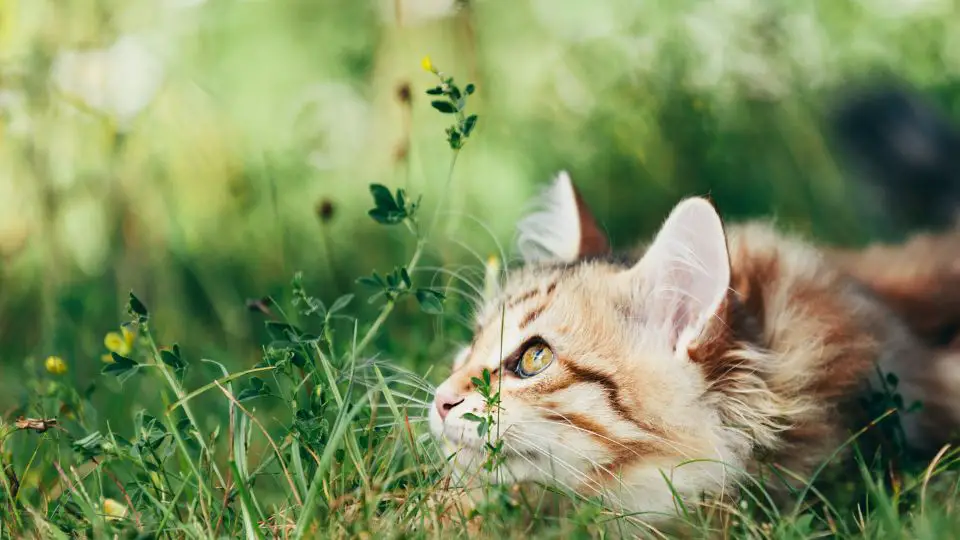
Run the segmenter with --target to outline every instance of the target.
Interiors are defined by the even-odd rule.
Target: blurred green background
[[[307,290],[329,302],[348,291],[359,295],[350,308],[374,312],[353,280],[376,269],[382,274],[408,258],[414,242],[404,230],[376,225],[366,214],[372,203],[366,186],[375,181],[422,196],[429,214],[440,199],[451,155],[442,133],[449,120],[431,109],[424,91],[436,82],[419,64],[427,54],[441,70],[478,88],[468,107],[480,117],[478,128],[459,157],[438,232],[429,243],[430,265],[475,268],[501,244],[508,246],[525,201],[559,169],[568,169],[616,245],[623,246],[651,233],[681,195],[710,194],[729,219],[775,214],[781,224],[825,241],[857,245],[871,236],[852,209],[850,178],[837,163],[824,130],[824,117],[838,90],[870,73],[892,73],[916,84],[960,117],[960,8],[955,0],[725,0],[721,1],[549,0],[0,0],[0,409],[5,416],[35,391],[22,381],[41,371],[47,355],[60,355],[70,368],[64,377],[83,389],[95,380],[114,391],[96,399],[109,401],[119,395],[115,382],[99,378],[104,335],[118,327],[130,289],[149,306],[161,342],[179,342],[187,357],[215,359],[232,369],[251,367],[261,358],[264,317],[245,308],[247,298],[287,297],[291,277],[302,269]],[[411,303],[398,310],[376,342],[380,353],[419,370],[445,373],[450,342],[467,335],[455,316],[431,320]],[[130,418],[129,407],[96,408],[111,416]]]

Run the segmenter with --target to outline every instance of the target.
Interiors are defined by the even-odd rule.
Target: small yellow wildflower
[[[112,520],[118,520],[124,518],[127,512],[127,508],[122,504],[110,498],[105,498],[102,507],[105,517]]]
[[[430,56],[424,56],[421,61],[421,65],[424,70],[429,72],[436,73],[436,69],[432,63]]]
[[[121,332],[123,336],[124,340],[128,345],[132,346],[136,337],[136,334],[131,323],[126,323],[121,326]]]
[[[500,273],[501,268],[499,259],[495,254],[488,257],[485,267],[484,288],[484,298],[490,298],[494,294],[499,287]]]
[[[48,372],[54,375],[61,375],[67,372],[67,366],[63,359],[58,356],[49,356],[45,362],[45,367]]]
[[[106,348],[112,352],[116,352],[119,354],[123,354],[123,352],[126,348],[126,344],[121,335],[116,332],[108,332],[104,338],[104,344]]]
[[[129,355],[132,350],[136,335],[127,325],[123,325],[120,332],[108,332],[104,338],[104,345],[110,351],[124,356]],[[112,358],[106,359],[111,355],[105,355],[101,358],[106,362],[112,362]]]

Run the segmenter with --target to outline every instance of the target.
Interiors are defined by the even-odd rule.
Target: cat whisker
[[[380,369],[397,373],[397,376],[402,375],[414,381],[416,381],[428,386],[432,386],[427,380],[418,374],[394,363],[386,359],[374,357],[370,357],[361,362],[356,365],[357,369],[367,370],[376,367]]]
[[[544,478],[549,478],[575,497],[586,500],[586,498],[564,481],[556,477],[556,475],[549,473],[524,454],[523,452],[516,452],[515,455],[518,456],[525,461],[532,467],[541,473]],[[597,491],[598,496],[602,494],[602,493],[591,486],[586,486]]]
[[[421,400],[410,395],[402,392],[400,392],[394,389],[390,389],[391,396],[403,398],[406,402],[405,403],[411,404],[409,403],[420,405],[428,408],[431,404],[427,401]]]
[[[523,445],[537,452],[551,463],[558,465],[573,475],[585,487],[590,489],[598,495],[603,495],[603,486],[598,482],[585,474],[562,458],[549,452],[542,447],[531,441],[526,440],[516,434],[513,434],[509,437],[503,437],[508,443],[512,441]],[[575,494],[578,490],[572,489],[554,473],[549,475],[544,470],[537,466],[522,452],[522,448],[518,448],[514,447],[515,454],[525,459],[538,470],[551,480],[558,483]]]
[[[429,420],[426,418],[410,418],[403,421],[393,422],[375,425],[371,427],[374,429],[379,429],[395,427],[404,427],[408,421],[410,424],[421,423]],[[353,431],[358,432],[366,431],[370,428],[363,428],[359,429],[356,429]]]
[[[608,474],[613,478],[618,478],[618,475],[605,466],[600,463],[595,459],[587,455],[581,451],[561,441],[554,438],[550,438],[545,435],[531,432],[524,432],[524,437],[533,437],[548,442],[548,443],[570,451],[586,461],[589,465],[598,470],[602,470]]]
[[[501,260],[506,266],[507,260],[506,253],[497,236],[488,225],[478,218],[470,214],[453,212],[446,212],[449,214],[454,214],[458,217],[465,218],[479,226],[486,232],[488,237],[494,242]],[[481,258],[478,254],[475,254],[481,265],[485,264],[485,260]],[[472,249],[467,248],[469,251],[473,253]],[[455,240],[458,244],[461,242]]]
[[[467,330],[471,330],[474,326],[474,324],[469,318],[454,312],[448,311],[443,314],[443,318],[449,319],[458,324],[462,327]]]
[[[552,423],[563,426],[567,426],[595,436],[618,445],[623,448],[630,451],[638,457],[643,457],[643,455],[622,442],[596,432],[576,425],[563,414],[555,410],[541,406],[534,407],[559,416],[566,420],[566,424],[548,420],[543,420],[539,422]],[[662,443],[678,453],[686,459],[693,459],[693,456],[682,449],[681,446],[693,451],[697,450],[689,445],[682,445],[676,441],[672,441],[657,435],[644,431],[645,436]]]
[[[425,399],[430,399],[430,395],[424,396],[424,400],[392,388],[388,388],[390,395],[399,408],[406,406],[409,407],[415,406],[428,409],[432,404]],[[362,386],[368,389],[378,389],[382,390],[378,381],[367,381],[360,379],[354,379],[354,383]]]
[[[431,266],[424,266],[414,270],[417,272],[426,272],[430,271],[434,272],[433,283],[439,275],[445,275],[460,281],[470,289],[474,293],[474,297],[479,299],[482,298],[482,284],[478,284],[468,278],[465,274],[474,270],[468,266],[462,265],[453,270],[447,267]]]
[[[428,386],[425,386],[415,381],[412,381],[399,378],[384,378],[385,381],[388,385],[395,384],[403,385],[423,392],[429,397],[433,395],[434,389]]]
[[[383,381],[388,387],[393,384],[404,385],[417,391],[421,391],[430,396],[433,394],[434,390],[430,385],[412,378],[408,377],[405,374],[382,376]],[[374,377],[364,374],[365,371],[374,369],[373,367],[381,368],[384,366],[365,366],[356,370],[351,380],[352,383],[362,384],[367,388],[373,388],[381,385],[380,377]],[[389,388],[391,393],[403,395],[396,388]]]
[[[434,275],[430,282],[431,286],[435,286],[438,276],[443,275],[447,275],[457,279],[466,285],[470,290],[468,291],[450,284],[446,284],[442,286],[445,291],[456,293],[466,301],[475,312],[483,302],[481,289],[458,273],[441,267],[424,267],[416,269],[414,272],[422,272],[433,271]]]
[[[567,423],[561,423],[553,421],[545,420],[538,422],[551,423],[563,426],[568,426],[581,431],[611,442],[629,451],[639,458],[644,458],[643,454],[621,442],[590,430],[575,425],[566,418],[563,414],[551,409],[540,406],[535,407],[557,415],[567,420]],[[645,431],[645,435],[667,446],[676,452],[685,460],[695,460],[696,456],[682,449],[680,445],[694,452],[697,450],[692,447],[678,443]],[[714,482],[718,481],[716,477],[708,472],[706,473]],[[719,451],[715,447],[714,451]],[[519,420],[518,424],[523,422]]]
[[[456,239],[451,238],[451,240],[459,246],[472,254],[480,263],[479,267],[470,267],[469,270],[478,274],[478,280],[481,285],[485,293],[482,298],[486,299],[488,293],[495,293],[501,290],[505,276],[505,266],[506,262],[501,253],[500,261],[504,263],[497,266],[497,271],[496,275],[487,275],[490,263],[489,259],[485,260],[479,254],[464,243]],[[491,279],[496,280],[492,285],[487,281]]]
[[[420,412],[429,410],[428,406],[419,405],[417,404],[411,405],[401,404],[397,404],[396,408],[401,411],[416,411]],[[375,409],[382,410],[387,410],[392,411],[393,407],[388,404],[377,404]]]
[[[520,433],[515,430],[508,429],[503,435],[503,439],[507,442],[513,442],[521,444],[531,449],[536,451],[549,460],[557,463],[580,479],[583,482],[588,482],[594,484],[598,487],[603,487],[599,482],[591,478],[577,467],[550,450],[526,438],[527,433]],[[521,449],[514,447],[520,454]]]

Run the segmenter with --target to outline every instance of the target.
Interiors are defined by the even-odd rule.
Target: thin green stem
[[[314,511],[319,501],[320,491],[323,476],[329,468],[335,452],[347,432],[347,428],[360,411],[370,399],[370,393],[366,393],[347,413],[347,408],[342,408],[340,417],[333,434],[325,448],[313,477],[310,488],[301,511],[293,537],[298,540],[303,537],[311,523]]]
[[[454,170],[460,150],[456,149],[453,155],[441,195],[425,234],[419,237],[414,251],[405,268],[410,274],[415,270],[424,252],[429,235],[433,230],[438,222],[452,179]],[[395,307],[395,300],[388,299],[375,320],[353,352],[355,358],[361,354],[372,341],[375,336]],[[420,229],[408,223],[408,227],[413,231]]]
[[[184,400],[187,395],[183,388],[173,375],[169,371],[166,365],[162,361],[160,353],[155,341],[149,329],[148,323],[143,323],[143,333],[153,353],[152,358],[154,363],[164,376],[168,384],[176,396],[189,420],[200,435],[197,440],[203,451],[208,455],[211,467],[222,486],[226,486],[224,478],[216,464],[214,457],[202,434],[203,433],[188,402]]]
[[[167,407],[167,412],[171,412],[177,408],[183,405],[188,401],[207,391],[217,387],[217,385],[221,385],[247,375],[264,371],[273,371],[276,369],[273,365],[268,367],[255,368],[231,374],[207,384],[191,392]]]

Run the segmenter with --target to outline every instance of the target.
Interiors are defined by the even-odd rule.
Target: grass
[[[598,2],[593,9],[545,12],[543,2],[468,2],[461,12],[440,22],[384,24],[375,8],[338,0],[317,7],[210,1],[185,19],[164,19],[147,7],[109,0],[70,3],[0,0],[0,156],[0,538],[11,537],[572,537],[661,536],[935,538],[956,535],[960,464],[952,446],[931,459],[903,446],[897,426],[903,411],[893,384],[866,404],[875,420],[794,491],[777,494],[763,486],[794,474],[771,465],[758,473],[733,501],[680,507],[681,522],[660,530],[646,525],[644,515],[623,515],[557,487],[495,485],[452,477],[423,420],[433,385],[448,371],[450,342],[469,339],[470,300],[490,253],[498,253],[535,182],[568,167],[620,247],[654,229],[679,195],[709,192],[731,219],[776,213],[782,224],[824,241],[856,245],[876,235],[847,199],[849,182],[831,154],[820,119],[833,89],[869,70],[892,70],[917,82],[950,110],[960,103],[948,46],[958,23],[933,7],[894,16],[859,2],[826,0],[803,6]],[[47,80],[63,49],[108,45],[122,33],[157,23],[179,59],[150,106],[128,126]],[[481,117],[465,138],[443,133],[450,124],[465,133],[468,113],[440,114],[422,92],[435,86],[434,74],[413,70],[426,51],[478,85],[466,109]],[[708,53],[725,50],[725,65]]]

